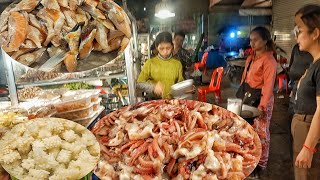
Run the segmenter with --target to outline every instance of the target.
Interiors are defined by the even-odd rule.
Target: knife
[[[57,53],[45,62],[38,70],[49,72],[53,70],[55,66],[59,64],[62,60],[64,60],[65,55],[68,53],[69,49],[68,47],[66,51],[59,49]],[[84,22],[80,22],[75,25],[70,32],[77,31],[79,27],[85,26],[83,25],[85,24]]]
[[[67,53],[68,52],[62,51],[64,50],[59,50],[58,53],[57,53],[46,61],[38,70],[43,71],[49,72],[53,70],[55,66],[59,64],[63,59],[64,61],[64,58]]]

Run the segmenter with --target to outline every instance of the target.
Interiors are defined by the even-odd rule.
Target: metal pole
[[[126,72],[128,80],[128,84],[129,98],[129,104],[135,104],[136,102],[135,79],[133,68],[133,60],[131,47],[132,41],[131,41],[125,50],[125,56]]]
[[[19,102],[18,103],[18,98],[16,86],[14,74],[12,64],[12,58],[9,56],[8,56],[6,52],[1,48],[2,60],[4,61],[5,71],[8,85],[9,95],[10,93],[11,106],[18,106]]]
[[[148,59],[152,58],[151,57],[151,53],[150,46],[151,46],[150,41],[150,36],[151,35],[147,34],[147,38],[148,52]]]
[[[138,58],[138,51],[137,34],[137,23],[136,19],[129,10],[127,4],[127,0],[122,0],[123,9],[124,9],[128,16],[131,21],[132,25],[131,24],[132,30],[133,45],[132,49],[133,47],[134,57],[135,59]]]
[[[204,30],[204,14],[201,14],[201,25],[200,34],[205,33]]]
[[[135,17],[132,14],[129,10],[127,6],[127,0],[122,0],[123,7],[126,12],[132,23],[132,38],[130,42],[125,50],[125,54],[126,72],[128,80],[129,101],[129,104],[135,104],[136,102],[135,80],[134,71],[134,60],[138,58],[138,52],[137,33],[137,25]],[[134,55],[131,54],[134,53]]]

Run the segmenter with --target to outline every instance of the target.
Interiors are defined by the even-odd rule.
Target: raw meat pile
[[[260,158],[261,152],[261,144],[258,136],[251,126],[244,120],[235,114],[217,106],[202,102],[187,100],[159,100],[153,101],[145,102],[123,108],[109,114],[99,121],[94,127],[92,131],[96,136],[101,148],[101,159],[94,172],[100,179],[145,179],[149,178],[162,179],[243,179],[251,173],[256,166]]]

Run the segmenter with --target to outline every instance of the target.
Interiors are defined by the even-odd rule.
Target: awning
[[[239,10],[239,15],[244,16],[271,16],[272,14],[272,0],[244,0],[244,1],[242,4],[240,9]]]
[[[214,6],[216,4],[222,1],[223,0],[210,0],[209,7],[210,8]]]
[[[210,4],[209,11],[219,12],[219,10],[224,11],[239,11],[240,16],[267,16],[272,15],[272,0],[209,0]]]
[[[243,9],[239,9],[239,15],[242,16],[271,16],[272,14],[272,9],[270,8],[253,8],[245,9],[241,8]]]
[[[261,7],[265,7],[263,8],[270,7],[272,6],[272,0],[244,0],[244,1],[241,6],[241,7],[246,8]]]

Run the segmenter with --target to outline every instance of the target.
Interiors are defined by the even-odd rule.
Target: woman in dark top
[[[296,26],[294,30],[299,48],[300,50],[309,52],[313,56],[313,61],[309,68],[305,72],[298,82],[297,87],[297,92],[295,96],[295,104],[294,109],[295,113],[293,117],[291,128],[293,139],[293,146],[295,179],[298,180],[320,179],[320,153],[316,151],[320,146],[319,142],[320,136],[320,6],[316,5],[307,5],[299,10],[296,14],[295,19]]]
[[[289,77],[293,84],[291,85],[294,86],[295,86],[301,77],[304,73],[307,68],[309,67],[313,60],[313,58],[310,53],[304,51],[300,51],[299,48],[299,44],[297,44],[293,47],[292,51],[289,66],[289,72],[288,70]]]
[[[313,60],[313,58],[310,53],[304,51],[300,51],[299,48],[299,44],[297,44],[293,47],[290,60],[288,73],[291,84],[292,90],[289,97],[290,97],[289,105],[288,110],[288,125],[289,129],[291,129],[292,117],[293,119],[294,111],[295,98],[297,87],[298,81],[309,67]],[[292,136],[290,136],[290,144],[292,147]],[[292,150],[291,149],[290,154],[292,158],[293,154]]]

